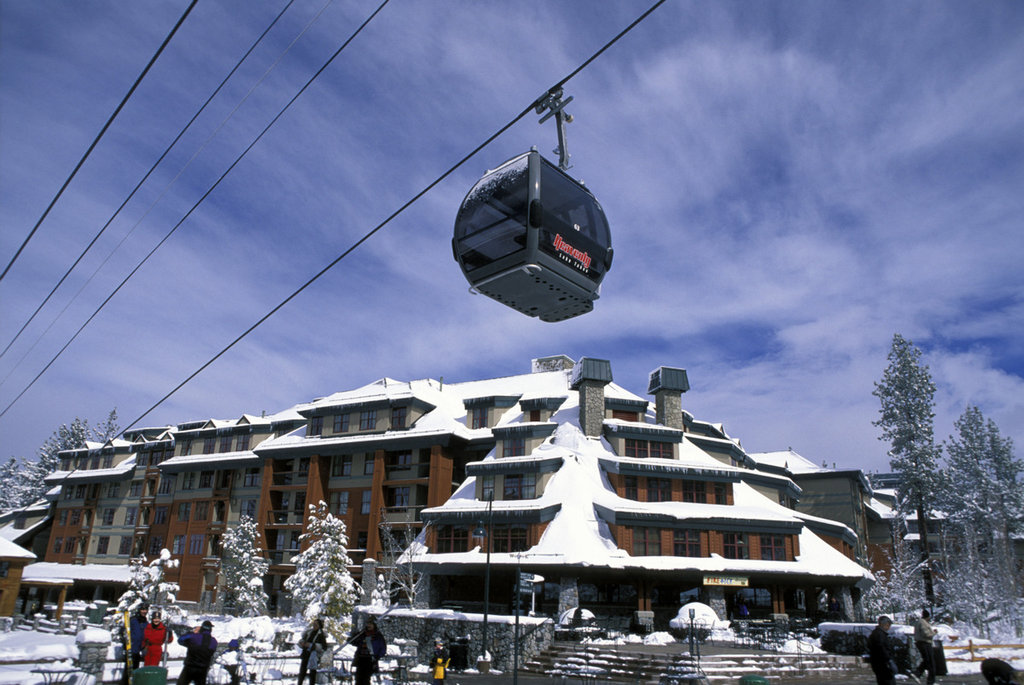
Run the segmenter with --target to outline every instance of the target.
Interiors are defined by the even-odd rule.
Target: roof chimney
[[[581,428],[587,437],[601,437],[605,414],[604,397],[604,386],[613,380],[609,361],[583,357],[577,362],[572,370],[570,388],[579,392],[579,420]]]
[[[649,379],[648,393],[655,395],[657,423],[670,428],[683,429],[681,395],[690,389],[685,369],[663,366],[651,372]]]

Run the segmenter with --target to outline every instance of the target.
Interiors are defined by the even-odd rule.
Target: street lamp
[[[489,533],[492,529],[493,517],[492,507],[493,503],[493,492],[491,496],[488,500],[487,515],[487,529],[485,530],[482,523],[478,523],[478,527],[473,532],[474,537],[483,538],[486,549],[485,584],[484,593],[483,629],[482,632],[482,657],[486,660],[488,653],[487,649],[489,600],[490,570],[490,552],[491,546],[489,538]]]

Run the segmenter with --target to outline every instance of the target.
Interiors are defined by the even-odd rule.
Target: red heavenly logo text
[[[578,261],[585,269],[589,269],[591,262],[591,256],[586,252],[576,248],[564,241],[560,234],[556,234],[553,243],[555,249]]]

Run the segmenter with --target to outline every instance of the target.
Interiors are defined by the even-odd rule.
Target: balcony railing
[[[419,512],[426,507],[420,505],[410,505],[406,506],[398,506],[386,507],[383,511],[384,522],[392,524],[399,524],[414,523],[419,520]]]
[[[267,519],[268,525],[301,525],[303,522],[304,512],[298,512],[290,510],[269,510]]]

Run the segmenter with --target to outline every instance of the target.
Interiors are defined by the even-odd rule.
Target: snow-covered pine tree
[[[24,506],[23,478],[21,474],[22,464],[18,459],[12,457],[0,466],[0,512],[9,510]]]
[[[257,522],[247,515],[243,515],[237,526],[227,531],[223,538],[222,569],[225,594],[228,604],[233,605],[236,615],[248,617],[266,615],[268,599],[262,581],[269,567],[269,562],[264,556],[260,543],[261,537]]]
[[[348,569],[352,562],[347,553],[348,540],[344,521],[332,515],[326,503],[321,500],[317,505],[310,504],[305,532],[299,537],[304,550],[294,558],[295,573],[285,581],[284,587],[291,595],[296,608],[302,612],[307,621],[321,617],[325,628],[341,644],[346,638],[349,617],[360,594],[360,589]]]
[[[875,617],[884,614],[894,616],[919,611],[926,601],[919,580],[922,562],[915,559],[906,540],[906,522],[904,517],[897,512],[897,517],[891,522],[893,547],[885,552],[888,569],[871,568],[877,582],[863,595],[862,601],[865,612],[868,616]]]
[[[118,600],[118,611],[133,611],[143,602],[156,606],[167,607],[174,604],[179,587],[177,583],[165,581],[166,570],[177,567],[179,562],[172,558],[168,549],[163,549],[158,557],[147,564],[144,556],[134,557],[129,560],[129,568],[130,574],[128,587]]]
[[[1013,536],[1020,533],[1024,524],[1024,486],[1021,482],[1024,464],[1014,456],[1012,440],[1002,437],[995,423],[985,418],[978,407],[969,407],[955,423],[957,433],[945,443],[948,464],[945,476],[949,486],[942,490],[941,506],[946,513],[945,541],[949,549],[947,584],[950,608],[956,617],[971,623],[988,635],[992,636],[993,622],[1002,622],[1009,626],[1020,625],[1020,603],[1013,600],[1022,594],[1015,568]]]
[[[921,351],[910,341],[895,333],[888,357],[889,364],[880,382],[876,382],[873,394],[880,399],[880,419],[872,424],[883,429],[880,439],[890,442],[890,465],[899,478],[897,507],[903,511],[916,513],[920,544],[921,575],[928,604],[935,604],[933,580],[929,550],[929,533],[928,518],[933,506],[940,480],[938,464],[939,451],[934,441],[934,399],[935,387],[927,366],[921,364]]]

